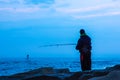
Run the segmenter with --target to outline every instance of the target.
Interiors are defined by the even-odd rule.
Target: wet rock
[[[54,69],[51,67],[43,67],[45,68],[40,68],[41,75],[42,74],[53,74],[54,73]]]
[[[78,79],[81,80],[87,80],[93,77],[93,74],[84,74]]]
[[[94,77],[107,75],[109,72],[110,71],[102,70],[93,70],[92,72],[91,70],[91,75],[92,73]]]
[[[71,76],[69,77],[67,77],[63,80],[79,80],[80,76],[84,75],[83,74],[82,72],[77,72],[75,73]]]
[[[22,79],[25,80],[62,80],[60,78],[53,76],[48,76],[44,75],[42,76],[34,77],[26,79]]]
[[[63,69],[55,69],[55,73],[70,73],[69,69],[67,68]]]
[[[112,67],[108,67],[104,70],[106,70],[110,72],[116,70],[120,70],[120,64],[116,65]]]
[[[109,72],[105,70],[92,70],[94,71],[90,71],[78,72],[74,73],[73,75],[64,79],[65,80],[87,80],[94,77],[103,76],[107,75]]]
[[[100,77],[95,77],[87,80],[120,80],[120,70],[118,71],[115,70],[115,71],[110,72],[108,75]]]

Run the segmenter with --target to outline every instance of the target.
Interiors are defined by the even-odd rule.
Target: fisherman
[[[79,50],[80,54],[80,58],[81,66],[82,71],[91,70],[91,47],[92,49],[91,44],[91,38],[86,34],[84,29],[81,29],[80,32],[80,37],[78,41],[76,46],[76,50]]]

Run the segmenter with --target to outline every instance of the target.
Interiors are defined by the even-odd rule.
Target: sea
[[[81,70],[80,66],[81,67],[79,58],[28,58],[30,59],[22,58],[0,58],[0,76],[6,76],[13,75],[13,74],[26,72],[32,70],[43,67],[52,67],[56,69],[70,68],[68,69],[72,72],[82,71]],[[112,60],[106,59],[108,60],[101,59],[103,60],[92,60],[92,68],[93,70],[96,69],[94,70],[99,69],[105,69],[107,67],[111,67],[115,65],[120,63],[120,60]]]

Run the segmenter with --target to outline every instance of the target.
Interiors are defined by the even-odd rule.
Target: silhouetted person
[[[81,29],[80,32],[80,37],[78,41],[76,46],[76,50],[79,50],[80,54],[81,67],[82,71],[89,70],[91,70],[91,47],[92,49],[91,44],[91,38],[87,35],[86,34],[84,29]]]

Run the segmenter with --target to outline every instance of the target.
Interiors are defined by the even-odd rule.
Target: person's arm
[[[80,50],[82,45],[81,39],[79,39],[76,46],[76,50]]]

